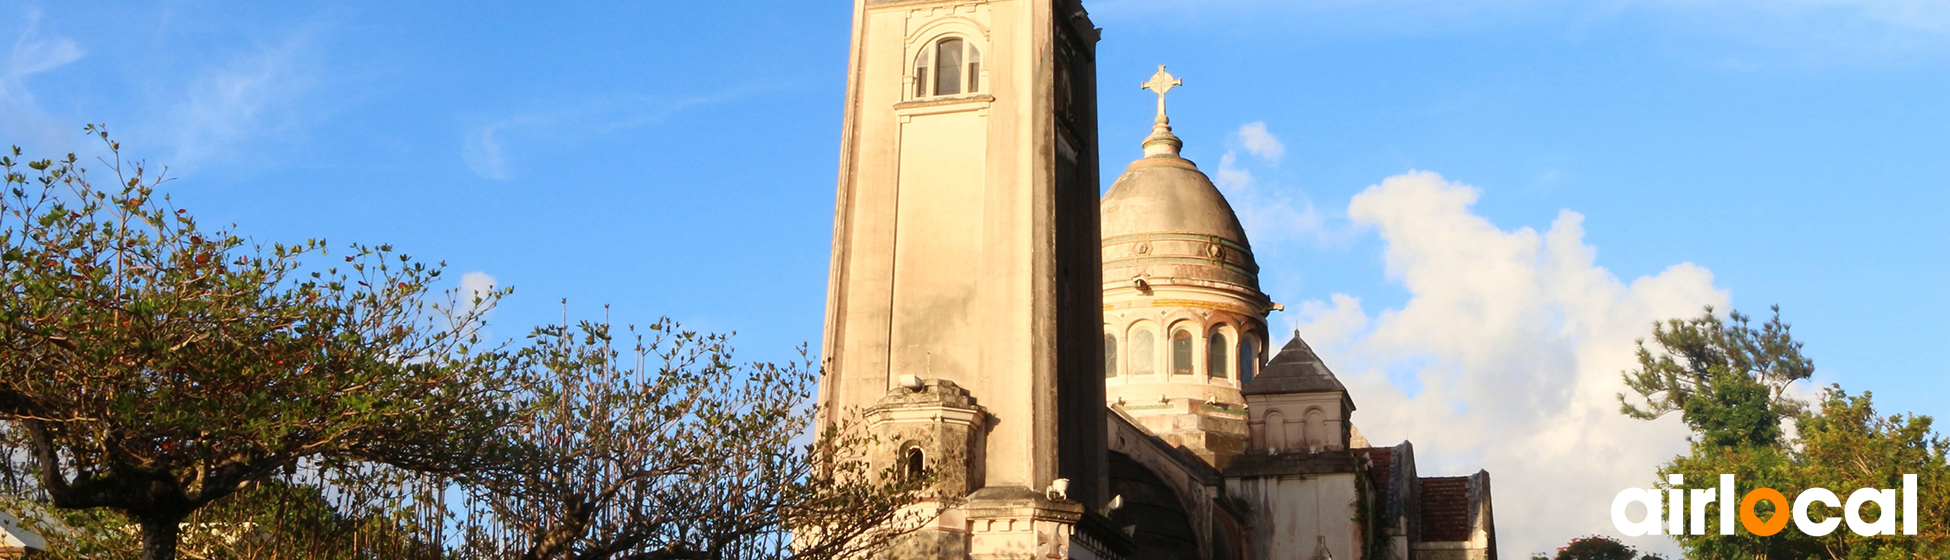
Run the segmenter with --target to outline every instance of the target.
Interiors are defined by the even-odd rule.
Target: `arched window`
[[[1309,409],[1306,415],[1305,434],[1307,445],[1311,448],[1326,448],[1330,445],[1329,436],[1324,414],[1319,408]]]
[[[1112,378],[1117,376],[1117,343],[1116,339],[1113,335],[1106,333],[1104,339],[1104,376],[1107,378]]]
[[[978,48],[962,38],[950,36],[934,42],[917,54],[914,69],[914,98],[953,95],[980,91],[981,54]]]
[[[1285,422],[1282,414],[1277,411],[1271,411],[1264,417],[1262,430],[1265,446],[1269,449],[1276,450],[1287,449],[1287,443]]]
[[[1191,375],[1193,371],[1193,342],[1191,332],[1181,329],[1173,332],[1171,342],[1172,373],[1176,375]]]
[[[1147,329],[1141,329],[1132,334],[1130,352],[1132,357],[1130,361],[1131,373],[1135,375],[1150,375],[1155,373],[1156,354],[1153,333]]]
[[[1213,332],[1208,342],[1207,357],[1207,373],[1209,377],[1222,378],[1226,377],[1228,369],[1227,359],[1230,349],[1226,336],[1221,332]]]
[[[1251,381],[1256,371],[1259,361],[1252,335],[1242,336],[1239,344],[1238,363],[1238,379],[1241,384]]]
[[[903,474],[907,480],[917,480],[921,478],[925,475],[925,459],[924,452],[917,447],[911,447],[906,450],[903,459]]]

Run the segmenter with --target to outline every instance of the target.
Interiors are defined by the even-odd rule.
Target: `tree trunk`
[[[181,522],[184,516],[159,516],[139,519],[142,537],[141,560],[173,560],[176,556]]]

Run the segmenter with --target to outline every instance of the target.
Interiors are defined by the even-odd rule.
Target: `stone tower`
[[[1183,447],[1220,470],[1249,444],[1248,415],[1241,389],[1263,362],[1267,344],[1266,315],[1277,308],[1259,288],[1258,267],[1246,236],[1229,203],[1194,163],[1180,156],[1181,140],[1173,134],[1164,102],[1166,92],[1182,83],[1161,68],[1144,86],[1160,96],[1153,132],[1143,143],[1144,156],[1130,164],[1102,199],[1103,313],[1104,376],[1109,404],[1171,445]]]
[[[1099,365],[1101,308],[1094,50],[1098,34],[1077,0],[856,0],[840,166],[820,391],[830,424],[849,411],[864,411],[867,424],[895,445],[874,460],[935,470],[968,498],[940,504],[930,552],[901,555],[951,557],[1037,551],[1068,541],[1068,524],[1105,501],[1106,428]],[[1071,481],[1066,494],[1049,491],[1058,478]]]

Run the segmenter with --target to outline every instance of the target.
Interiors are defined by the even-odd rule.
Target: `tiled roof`
[[[1394,460],[1394,454],[1391,448],[1370,447],[1356,450],[1357,454],[1365,455],[1370,461],[1369,474],[1376,490],[1383,498],[1379,505],[1380,518],[1385,525],[1393,526],[1393,519],[1399,515],[1397,508],[1399,501],[1393,494],[1395,488],[1390,484],[1392,475],[1392,464]]]
[[[1346,392],[1345,388],[1323,362],[1297,334],[1281,349],[1263,369],[1242,387],[1241,393],[1248,394],[1308,393],[1315,392]]]
[[[1424,477],[1419,479],[1420,484],[1419,499],[1421,530],[1421,540],[1425,542],[1444,541],[1469,541],[1471,531],[1469,499],[1469,479],[1465,477]]]

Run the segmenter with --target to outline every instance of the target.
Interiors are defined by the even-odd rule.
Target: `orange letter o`
[[[1788,513],[1789,503],[1783,494],[1771,488],[1760,488],[1746,494],[1741,501],[1739,512],[1741,525],[1757,536],[1771,536],[1781,531],[1787,524],[1789,517]],[[1761,522],[1756,513],[1756,505],[1761,499],[1773,502],[1776,511],[1766,523]]]

